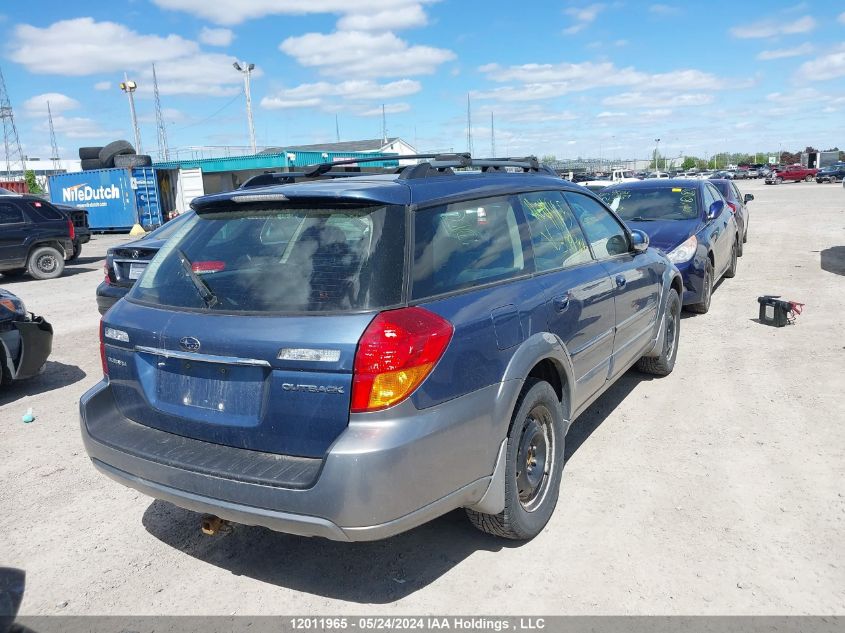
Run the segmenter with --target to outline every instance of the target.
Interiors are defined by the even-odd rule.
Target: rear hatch
[[[271,208],[254,206],[248,210],[208,213],[191,219],[161,248],[127,298],[108,314],[104,324],[105,358],[116,401],[123,414],[134,421],[172,433],[221,444],[280,454],[321,457],[348,424],[354,358],[358,340],[377,311],[401,303],[405,247],[403,207],[356,203],[348,205],[334,201],[331,206],[289,204]]]

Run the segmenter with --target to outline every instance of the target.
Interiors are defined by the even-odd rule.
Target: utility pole
[[[255,63],[248,63],[244,62],[240,63],[236,61],[232,64],[235,69],[243,74],[244,78],[244,87],[246,102],[246,107],[251,150],[254,155],[257,151],[251,102],[250,82],[251,74],[255,67]]]
[[[51,147],[51,160],[54,173],[58,173],[60,169],[60,161],[58,148],[54,128],[49,99],[47,103],[49,132]]]
[[[495,134],[494,125],[494,116],[491,110],[491,158],[495,158],[496,156]]]
[[[658,162],[658,158],[659,146],[660,138],[656,138],[655,141],[656,144],[654,152],[654,158],[655,172],[659,172]]]
[[[382,144],[385,145],[387,144],[387,134],[386,115],[385,106],[386,105],[382,104]]]
[[[473,152],[472,127],[470,96],[468,92],[467,97],[467,151],[471,156]]]
[[[158,148],[160,159],[165,161],[169,160],[169,154],[166,127],[162,112],[156,73],[155,64],[152,67],[154,90],[154,98],[157,130]]]
[[[335,117],[336,121],[336,142],[340,142],[339,121],[338,115],[337,113]]]
[[[136,153],[141,154],[143,153],[140,133],[138,125],[134,101],[134,93],[137,88],[137,83],[134,81],[130,81],[126,73],[124,73],[124,81],[119,84],[120,89],[127,94],[130,107],[130,111],[135,140],[135,145]]]
[[[25,158],[22,151],[18,134],[14,120],[13,111],[3,75],[0,69],[0,119],[2,119],[5,156],[5,164],[6,178],[11,180],[13,175],[12,166],[16,163],[20,164],[21,177],[23,177],[26,169]]]

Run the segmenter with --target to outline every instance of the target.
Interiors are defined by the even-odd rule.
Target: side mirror
[[[643,231],[636,229],[631,229],[631,245],[634,252],[639,253],[645,252],[649,246],[649,236]]]
[[[752,194],[745,194],[744,197],[744,203],[746,204],[754,200],[754,195]]]
[[[708,221],[718,218],[722,213],[724,209],[725,204],[723,200],[718,200],[712,203],[708,211],[707,218]]]

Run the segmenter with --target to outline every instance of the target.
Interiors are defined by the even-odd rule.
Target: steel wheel
[[[48,275],[54,273],[58,266],[58,260],[52,253],[43,253],[35,261],[36,268],[43,274]]]
[[[526,419],[516,458],[516,472],[517,486],[520,503],[525,510],[531,512],[543,501],[548,485],[549,474],[553,465],[554,457],[553,443],[554,439],[550,413],[542,404],[533,408]]]

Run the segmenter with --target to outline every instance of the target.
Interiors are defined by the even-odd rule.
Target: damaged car
[[[30,378],[40,373],[50,355],[52,347],[53,330],[51,325],[41,317],[28,312],[22,300],[14,294],[0,287],[0,371],[1,369],[0,382],[5,385],[13,381]]]

